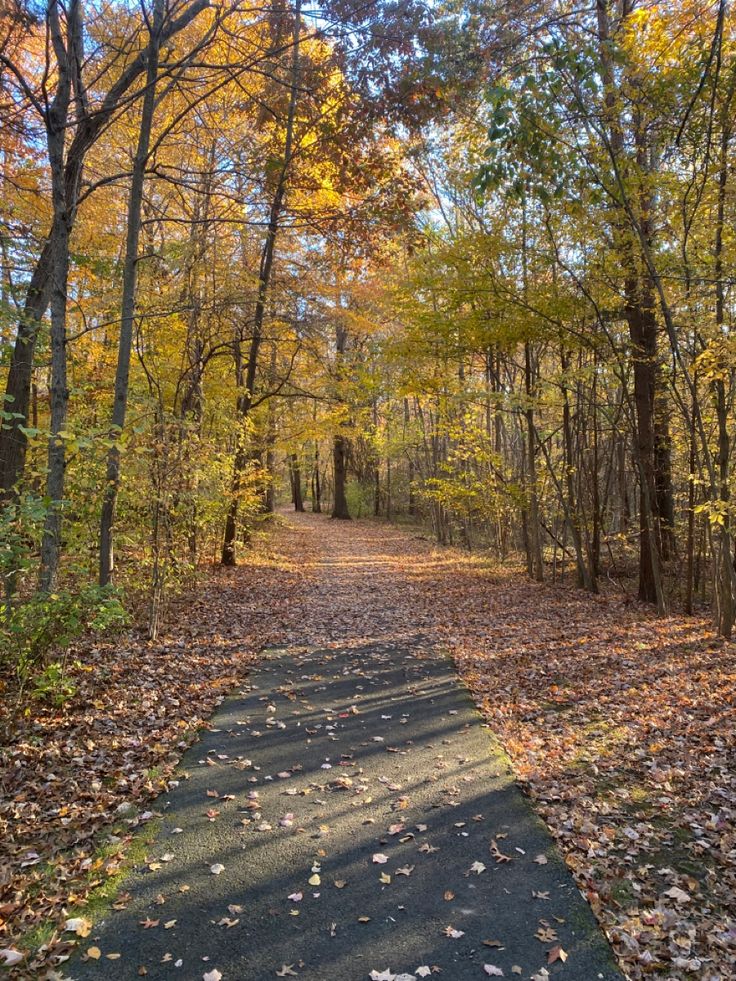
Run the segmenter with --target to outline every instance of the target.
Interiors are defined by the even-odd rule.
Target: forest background
[[[5,5],[2,22],[2,274],[0,278],[5,391],[0,463],[4,643],[22,673],[42,656],[60,625],[119,618],[125,591],[147,596],[150,633],[155,636],[164,596],[187,583],[203,561],[230,564],[288,475],[293,503],[342,518],[368,513],[430,522],[438,540],[523,557],[533,579],[573,569],[579,585],[594,593],[602,576],[636,583],[637,595],[663,612],[710,604],[720,633],[730,636],[735,616],[731,492],[734,352],[732,334],[734,21],[723,2],[597,3],[582,9],[564,3],[251,7],[197,3]]]

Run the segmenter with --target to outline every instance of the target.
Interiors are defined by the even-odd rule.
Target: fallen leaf
[[[511,857],[501,852],[495,839],[492,839],[489,847],[492,855],[495,859],[497,863],[507,863],[512,861]]]
[[[568,954],[559,944],[549,949],[547,963],[550,964],[559,960],[564,963],[568,958]]]
[[[692,897],[686,892],[678,887],[675,886],[664,892],[664,895],[675,900],[676,903],[681,904],[685,904],[691,902]]]
[[[88,936],[91,931],[92,925],[90,921],[83,917],[68,918],[65,923],[65,931],[74,933],[83,938]]]
[[[24,959],[24,953],[13,948],[6,948],[1,950],[0,951],[0,956],[3,966],[10,967],[17,965]]]

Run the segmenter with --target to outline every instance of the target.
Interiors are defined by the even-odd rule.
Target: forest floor
[[[398,649],[420,633],[452,651],[458,670],[510,758],[516,776],[554,835],[583,894],[602,924],[628,978],[729,980],[736,976],[736,705],[736,654],[697,619],[657,619],[614,593],[592,598],[568,586],[534,584],[477,556],[436,548],[419,534],[369,522],[339,523],[304,514],[261,541],[247,565],[216,573],[172,620],[168,634],[152,645],[131,635],[121,642],[79,648],[78,692],[62,710],[35,705],[15,724],[2,756],[0,950],[9,962],[33,946],[12,974],[37,978],[69,953],[72,942],[96,956],[115,958],[83,936],[102,909],[125,907],[132,899],[117,894],[121,871],[132,866],[157,875],[168,864],[154,840],[160,829],[158,792],[172,790],[173,767],[213,710],[247,675],[264,646],[329,650]],[[376,975],[391,977],[390,965],[375,964]],[[489,950],[489,966],[501,964],[496,947]],[[549,967],[551,974],[563,963],[559,954]]]

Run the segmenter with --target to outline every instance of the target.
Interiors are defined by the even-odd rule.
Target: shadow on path
[[[155,803],[163,824],[146,865],[129,876],[127,906],[97,924],[82,948],[99,947],[100,960],[75,958],[66,970],[73,979],[137,978],[198,980],[213,970],[225,981],[263,981],[280,975],[318,981],[360,981],[375,973],[420,979],[424,967],[445,981],[468,981],[494,975],[484,965],[498,967],[506,978],[560,977],[560,981],[613,981],[621,978],[605,941],[545,828],[515,786],[504,757],[478,715],[448,660],[418,635],[396,643],[367,643],[351,649],[270,651],[245,688],[222,703],[203,739],[182,758],[179,783]],[[559,945],[568,956],[548,963],[549,952]]]

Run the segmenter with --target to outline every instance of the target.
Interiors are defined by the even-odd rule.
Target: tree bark
[[[349,511],[346,494],[347,459],[348,445],[346,437],[340,433],[334,435],[333,444],[334,492],[332,518],[344,520],[350,520],[351,516]]]
[[[131,353],[133,340],[142,204],[145,178],[155,106],[161,36],[164,13],[164,0],[154,0],[146,79],[136,154],[134,159],[128,205],[126,243],[124,262],[121,307],[121,321],[110,433],[113,443],[108,452],[105,487],[100,523],[99,566],[99,584],[105,587],[111,580],[114,568],[113,537],[114,519],[120,480],[120,456],[119,439],[124,429],[128,398]]]
[[[292,486],[293,504],[296,512],[304,512],[304,502],[302,490],[301,475],[301,469],[297,452],[290,455],[290,470]]]
[[[290,95],[285,134],[283,163],[279,173],[270,208],[266,236],[261,255],[256,303],[243,391],[238,401],[238,407],[241,425],[241,433],[234,460],[231,487],[231,499],[227,514],[221,556],[221,565],[234,566],[236,562],[236,545],[238,521],[238,505],[243,475],[247,464],[248,456],[245,444],[245,426],[253,404],[259,352],[262,340],[266,305],[275,255],[275,248],[293,152],[294,124],[299,91],[298,81],[299,77],[301,18],[301,0],[297,0],[294,14]]]
[[[65,141],[75,72],[82,68],[75,61],[83,30],[79,0],[71,0],[67,9],[66,34],[62,26],[58,2],[49,3],[47,23],[58,76],[55,96],[45,116],[48,157],[51,175],[53,214],[52,250],[50,266],[51,364],[50,408],[51,412],[46,493],[49,501],[40,550],[39,589],[43,592],[51,592],[56,584],[61,547],[62,515],[66,458],[64,427],[67,413],[68,398],[66,352],[67,296],[69,261],[69,239],[74,201],[70,199],[65,180]]]
[[[320,466],[320,452],[319,441],[315,440],[314,460],[313,464],[312,485],[312,509],[313,513],[321,513],[321,489]]]
[[[734,570],[730,513],[730,489],[729,482],[730,456],[729,411],[726,382],[732,387],[733,370],[727,362],[719,366],[719,373],[713,384],[718,429],[717,452],[718,489],[720,514],[716,532],[717,540],[715,551],[715,620],[718,633],[730,640],[733,631],[735,610],[734,595]],[[714,271],[716,298],[716,326],[718,333],[722,333],[726,315],[723,258],[723,238],[728,177],[728,151],[730,140],[730,122],[724,115],[724,124],[721,142],[718,181],[717,216],[714,249]]]
[[[544,573],[540,529],[540,522],[537,483],[536,450],[534,411],[531,401],[533,389],[533,371],[531,347],[530,342],[525,342],[525,382],[527,401],[525,415],[527,430],[527,463],[529,518],[527,530],[529,549],[529,571],[532,578],[537,581],[543,581]]]
[[[648,273],[637,259],[633,231],[626,228],[626,215],[622,214],[615,224],[624,275],[625,314],[633,350],[635,426],[634,449],[640,481],[639,599],[656,604],[660,613],[666,612],[661,576],[661,553],[659,527],[656,510],[657,494],[654,418],[657,371],[657,327],[654,309],[653,285]],[[604,105],[611,161],[620,183],[622,178],[621,168],[629,170],[621,121],[617,106],[609,16],[609,0],[597,0],[596,4],[602,78],[604,87]],[[640,180],[639,206],[643,237],[649,236],[649,192]],[[645,151],[641,120],[634,122],[634,140],[639,168],[645,168]],[[622,21],[631,13],[631,5],[627,1],[622,8]]]
[[[346,494],[347,464],[349,445],[347,437],[342,432],[336,432],[333,438],[333,458],[334,492],[332,518],[343,520],[350,520],[351,516],[349,510]],[[338,324],[336,331],[336,354],[338,375],[342,373],[342,364],[347,344],[347,331],[343,326]]]

